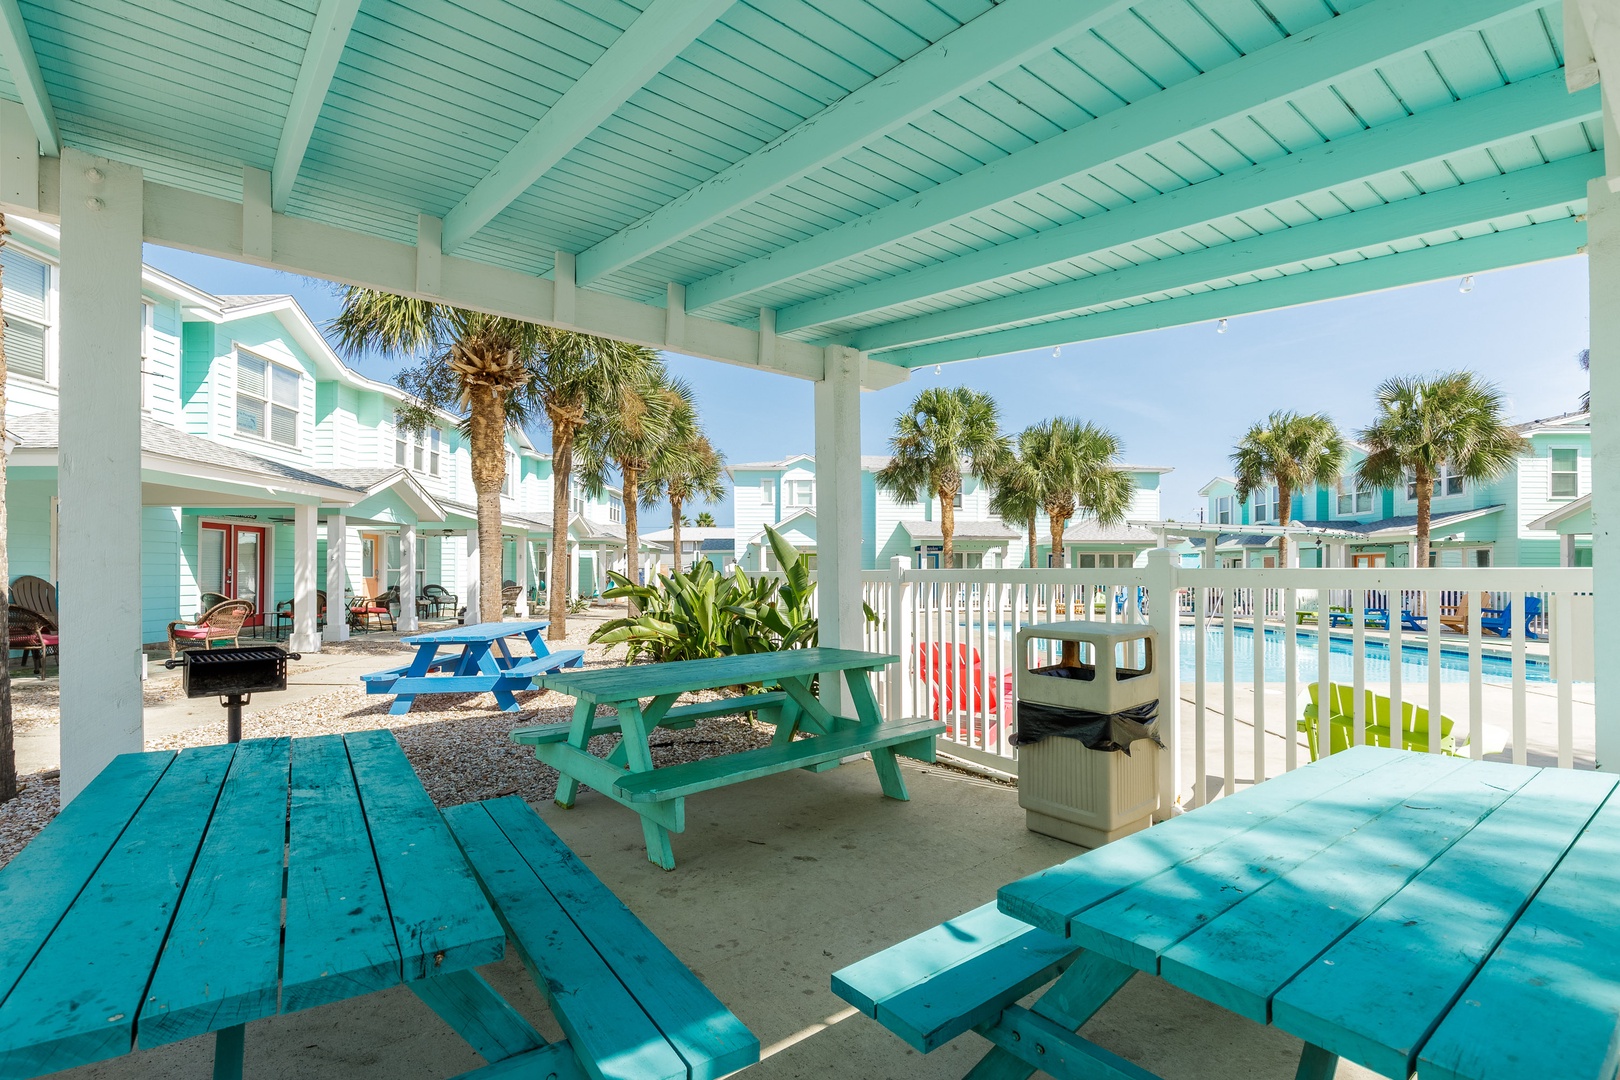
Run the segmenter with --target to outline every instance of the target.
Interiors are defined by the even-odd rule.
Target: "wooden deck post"
[[[143,182],[141,169],[67,149],[61,160],[60,397],[58,492],[60,500],[59,563],[63,570],[58,603],[61,633],[61,800],[65,806],[118,754],[143,750],[141,537],[140,334],[135,316],[141,302]]]
[[[1590,301],[1590,350],[1593,552],[1593,591],[1598,600],[1595,606],[1596,692],[1595,711],[1597,768],[1607,771],[1620,770],[1620,679],[1613,678],[1615,656],[1620,655],[1620,607],[1613,602],[1620,594],[1620,195],[1610,191],[1607,179],[1599,177],[1589,182],[1587,215]]]
[[[318,594],[318,579],[316,561],[318,518],[318,506],[309,503],[294,506],[294,541],[293,622],[288,647],[293,651],[310,652],[319,651],[320,637],[317,631]]]
[[[529,562],[530,541],[526,529],[517,539],[515,546],[515,556],[514,579],[518,584],[520,591],[515,603],[514,612],[517,618],[527,618],[529,614],[528,602]]]
[[[415,523],[407,522],[399,526],[399,539],[401,550],[401,570],[398,590],[400,609],[398,624],[401,632],[414,633],[419,629],[416,600],[417,594],[416,573],[417,569],[416,550],[417,528]]]
[[[823,350],[824,375],[814,386],[815,419],[817,575],[820,636],[821,647],[859,649],[863,643],[861,519],[862,510],[860,452],[860,388],[861,354],[853,349],[831,345]],[[834,680],[822,680],[821,693],[830,711],[842,715],[851,715],[841,684]]]
[[[478,532],[476,527],[465,532],[465,550],[462,597],[465,608],[464,620],[466,625],[474,625],[482,621],[481,617],[479,597],[480,587],[480,561]],[[501,613],[497,612],[491,618],[498,619]]]
[[[328,610],[323,635],[324,641],[341,642],[348,639],[347,609],[345,593],[347,573],[346,558],[346,516],[341,512],[334,512],[326,518],[327,553],[326,584]]]
[[[1158,729],[1164,748],[1159,755],[1159,780],[1160,806],[1154,817],[1156,821],[1167,821],[1176,811],[1175,802],[1182,792],[1182,771],[1179,747],[1180,669],[1179,650],[1180,607],[1177,592],[1178,557],[1172,549],[1162,547],[1148,551],[1146,573],[1150,627],[1156,631],[1157,643],[1154,660],[1159,684],[1159,716]]]

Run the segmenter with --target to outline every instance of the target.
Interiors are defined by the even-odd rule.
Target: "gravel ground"
[[[574,699],[566,695],[544,692],[517,695],[523,710],[517,714],[499,712],[491,694],[419,697],[407,716],[389,716],[390,697],[368,696],[357,686],[281,707],[248,706],[243,722],[251,737],[306,736],[382,728],[392,729],[433,800],[441,807],[515,793],[532,802],[552,797],[559,775],[507,738],[515,726],[568,720]],[[654,762],[660,766],[768,745],[772,728],[740,717],[708,719],[684,731],[659,730],[652,737]],[[0,866],[4,864],[55,815],[59,803],[56,771],[18,777],[24,788],[18,799],[0,806]],[[13,684],[19,727],[55,723],[56,681],[26,685],[22,678]],[[622,650],[608,651],[584,642],[593,628],[615,611],[602,609],[570,620],[569,646],[585,648],[587,668],[622,664]],[[218,721],[147,741],[148,750],[173,749],[225,742],[226,721],[222,711]],[[391,641],[362,638],[323,647],[323,652],[391,655],[406,659],[412,654]],[[601,736],[592,741],[590,751],[604,758],[617,742],[617,736]],[[180,692],[177,684],[159,687],[148,695],[148,705]],[[711,692],[692,696],[693,701],[712,700],[723,695]]]

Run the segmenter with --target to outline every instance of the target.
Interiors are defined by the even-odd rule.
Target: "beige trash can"
[[[1018,633],[1016,655],[1021,659],[1016,676],[1020,731],[1040,730],[1146,708],[1157,702],[1156,634],[1147,626],[1073,621],[1028,626]],[[1019,791],[1028,829],[1085,847],[1096,847],[1147,827],[1158,805],[1157,778],[1159,745],[1151,739],[1131,740],[1128,752],[1090,749],[1077,737],[1049,734],[1038,741],[1020,744]]]

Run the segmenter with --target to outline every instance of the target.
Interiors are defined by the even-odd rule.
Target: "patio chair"
[[[290,599],[277,603],[275,611],[277,637],[281,635],[283,623],[291,624],[295,619],[295,600]],[[327,597],[325,591],[317,591],[317,611],[316,615],[317,629],[324,627],[327,611]]]
[[[383,628],[382,624],[386,621],[386,628],[392,630],[397,628],[392,605],[398,601],[398,590],[388,590],[375,597],[356,596],[350,603],[348,609],[349,621],[351,628],[362,630],[370,630],[372,620],[376,620],[379,629]]]
[[[503,614],[511,614],[515,612],[516,602],[522,595],[522,588],[514,583],[509,582],[504,584],[501,593],[501,598]]]
[[[1331,706],[1329,719],[1331,752],[1338,753],[1351,747],[1354,733],[1354,687],[1329,683]],[[1390,745],[1391,721],[1391,702],[1388,697],[1364,690],[1364,729],[1366,745],[1386,747]],[[1421,752],[1428,752],[1431,721],[1429,710],[1403,701],[1401,748]],[[1307,687],[1310,700],[1296,726],[1306,733],[1311,760],[1316,761],[1320,755],[1319,685],[1311,682]],[[1440,753],[1450,756],[1458,756],[1458,744],[1453,734],[1454,720],[1441,715]]]
[[[1480,608],[1480,625],[1482,632],[1491,632],[1502,638],[1510,638],[1512,627],[1512,605],[1501,608]],[[1533,640],[1541,640],[1541,636],[1532,629],[1532,625],[1542,612],[1543,602],[1539,596],[1526,596],[1524,600],[1525,636]]]
[[[1368,627],[1376,624],[1378,628],[1388,630],[1390,621],[1389,609],[1385,607],[1365,608],[1365,616]],[[1402,608],[1402,620],[1403,629],[1416,632],[1427,632],[1426,617],[1416,615],[1409,610]]]
[[[32,654],[34,665],[34,674],[42,679],[46,650],[59,649],[59,637],[56,626],[44,616],[18,604],[10,604],[9,609],[9,650],[21,651],[24,664]]]
[[[438,617],[447,607],[453,614],[459,605],[459,597],[438,584],[428,584],[423,587],[420,599],[431,611],[434,617]]]
[[[205,649],[212,649],[216,643],[228,642],[237,647],[243,626],[254,613],[254,605],[248,600],[232,599],[217,605],[204,612],[195,622],[173,621],[168,624],[168,640],[171,658],[176,657],[184,644],[196,645],[200,643]]]
[[[1477,601],[1470,594],[1462,594],[1455,605],[1442,605],[1440,609],[1439,621],[1444,628],[1459,634],[1468,634],[1470,621],[1472,608],[1477,607],[1484,610],[1486,603],[1486,594],[1480,594]]]
[[[942,657],[950,657],[951,645],[918,643],[919,669],[930,692],[933,719],[946,722],[948,736],[956,737],[954,726],[958,703],[958,687],[962,688],[961,707],[970,726],[978,718],[1000,715],[1004,728],[1003,737],[1010,736],[1013,723],[1011,703],[1015,673],[1007,672],[999,680],[985,677],[979,652],[964,643],[955,646],[955,663],[942,662]],[[966,691],[971,687],[971,700]]]
[[[11,584],[10,603],[28,610],[45,618],[54,630],[59,624],[56,587],[48,581],[33,575],[22,575]]]

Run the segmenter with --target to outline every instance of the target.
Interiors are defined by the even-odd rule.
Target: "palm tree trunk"
[[[1027,557],[1029,568],[1034,569],[1036,565],[1036,551],[1038,542],[1037,519],[1035,515],[1031,515],[1028,522],[1028,553]]]
[[[547,633],[548,641],[565,639],[569,592],[573,583],[569,581],[570,563],[568,551],[568,535],[573,454],[576,431],[574,426],[552,415],[553,489],[552,537],[550,555],[551,568],[548,578],[549,627]]]
[[[1052,557],[1050,563],[1051,567],[1060,568],[1065,566],[1065,561],[1066,552],[1064,548],[1063,539],[1067,519],[1052,515],[1049,510],[1049,519],[1052,544]]]
[[[1417,512],[1415,566],[1427,567],[1429,563],[1429,544],[1431,517],[1432,480],[1423,470],[1418,470],[1414,472],[1417,485]]]
[[[624,508],[627,551],[626,576],[634,583],[640,584],[639,541],[637,495],[639,480],[638,470],[633,466],[620,463],[622,494]],[[627,603],[628,614],[632,616],[638,614],[634,598],[628,598]]]
[[[470,397],[469,426],[472,476],[476,499],[479,545],[479,617],[481,621],[500,621],[502,614],[501,598],[503,553],[501,495],[506,470],[505,417],[502,399],[496,389],[478,386]]]
[[[671,511],[671,520],[673,549],[674,553],[673,559],[675,574],[684,571],[681,532],[682,505],[683,501],[679,496],[670,495],[669,500]]]
[[[941,506],[942,552],[942,568],[953,568],[954,544],[955,510],[954,506],[955,492],[942,489],[938,492]]]
[[[0,803],[10,800],[18,794],[14,747],[10,671],[8,662],[0,665]],[[6,462],[0,457],[0,585],[10,582],[7,544],[6,487]],[[3,432],[7,405],[6,392],[6,364],[2,331],[0,331],[0,432]],[[0,603],[0,636],[9,641],[9,611],[6,605]],[[0,250],[4,247],[9,232],[4,216],[0,214]],[[3,281],[0,281],[0,297],[3,297]]]
[[[1291,491],[1287,485],[1278,483],[1278,512],[1279,526],[1285,530],[1291,522]],[[1288,546],[1288,539],[1286,534],[1279,535],[1278,562],[1279,568],[1286,568],[1288,564],[1287,554]]]

